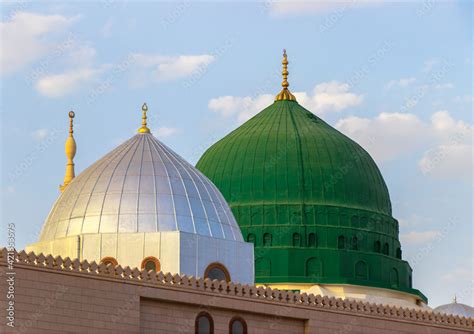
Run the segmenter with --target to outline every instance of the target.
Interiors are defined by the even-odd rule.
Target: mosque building
[[[359,145],[301,106],[288,88],[288,59],[284,51],[282,89],[272,104],[209,148],[194,167],[155,137],[147,125],[147,104],[142,106],[142,124],[135,135],[76,176],[74,166],[76,147],[73,128],[74,112],[69,113],[69,133],[65,147],[67,159],[66,171],[60,195],[45,221],[38,241],[13,257],[11,248],[0,251],[0,271],[13,279],[14,302],[0,301],[1,310],[16,323],[14,327],[1,323],[2,332],[68,333],[232,333],[473,333],[474,315],[469,305],[444,306],[432,311],[424,294],[412,286],[413,272],[408,262],[403,260],[397,220],[393,217],[389,193],[381,173],[371,156]],[[13,286],[2,279],[0,293],[10,293]]]

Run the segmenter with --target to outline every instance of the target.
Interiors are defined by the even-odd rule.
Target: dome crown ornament
[[[74,179],[75,175],[74,164],[73,160],[75,156],[76,152],[76,143],[73,134],[73,120],[75,116],[74,111],[70,111],[68,114],[70,120],[69,129],[69,135],[66,141],[65,146],[65,151],[67,159],[66,172],[64,178],[63,185],[60,185],[60,191],[63,192],[70,182]]]
[[[283,52],[283,58],[282,63],[283,67],[282,74],[283,78],[282,85],[283,88],[281,92],[275,97],[275,101],[287,100],[292,101],[296,101],[296,99],[294,95],[288,90],[289,84],[287,80],[289,72],[288,71],[287,66],[289,62],[288,62],[287,58],[286,49],[284,49]]]
[[[146,114],[148,110],[147,104],[145,102],[142,106],[142,126],[138,129],[138,133],[150,133],[150,129],[147,126],[147,116]]]

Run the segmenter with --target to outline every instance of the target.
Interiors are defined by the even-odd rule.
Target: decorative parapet
[[[395,320],[414,321],[428,324],[463,328],[470,329],[474,328],[474,318],[468,318],[434,312],[430,310],[420,310],[338,298],[274,289],[249,285],[242,285],[238,283],[206,279],[183,275],[141,270],[134,268],[100,264],[93,262],[74,260],[67,258],[39,255],[32,252],[28,253],[21,251],[15,256],[15,264],[47,269],[54,271],[71,272],[94,276],[99,276],[121,280],[134,281],[138,283],[146,283],[158,286],[193,289],[229,296],[257,299],[269,302],[299,306],[321,308],[329,310],[347,312],[387,318]],[[0,265],[6,265],[8,251],[3,247],[0,251]]]

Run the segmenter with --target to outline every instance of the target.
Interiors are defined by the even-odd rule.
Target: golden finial
[[[283,89],[282,90],[275,98],[276,101],[285,100],[296,101],[296,99],[294,95],[288,90],[289,84],[287,80],[289,72],[288,71],[287,66],[289,62],[288,63],[286,51],[284,48],[283,53],[283,58],[282,62],[283,68],[282,74],[283,78],[282,85]]]
[[[150,133],[150,129],[147,126],[147,118],[146,114],[148,110],[147,104],[145,102],[142,106],[142,126],[138,129],[138,133]]]
[[[66,171],[64,179],[64,184],[59,187],[61,192],[62,192],[75,177],[74,164],[73,160],[75,156],[76,152],[76,144],[75,140],[73,136],[73,120],[76,114],[71,110],[68,115],[70,120],[69,129],[69,135],[66,141],[65,146],[65,151],[67,159]]]
[[[453,303],[457,303],[457,297],[455,293],[453,300]]]

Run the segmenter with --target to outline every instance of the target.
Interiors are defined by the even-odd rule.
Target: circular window
[[[151,256],[144,258],[141,264],[141,268],[143,271],[143,269],[147,271],[153,271],[157,272],[161,270],[161,266],[159,260],[156,258],[152,256]]]
[[[213,280],[216,279],[220,281],[224,280],[229,282],[231,280],[230,275],[227,269],[222,264],[218,263],[212,263],[207,267],[205,271],[204,278],[208,278]]]
[[[100,262],[101,264],[105,264],[107,267],[110,263],[113,266],[117,266],[118,264],[117,260],[115,258],[111,257],[104,257]]]

